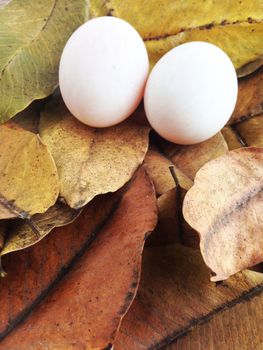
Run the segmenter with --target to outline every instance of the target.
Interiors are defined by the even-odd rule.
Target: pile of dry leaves
[[[0,1],[0,256],[2,260],[0,291],[2,303],[0,314],[0,349],[111,349],[114,343],[114,350],[173,349],[196,349],[195,344],[215,344],[214,349],[249,349],[232,339],[232,344],[220,347],[214,336],[208,335],[205,327],[208,321],[213,329],[218,329],[217,315],[230,307],[238,307],[243,295],[255,296],[263,290],[263,275],[251,270],[242,271],[263,261],[263,85],[263,20],[262,1],[181,1],[91,0],[89,5],[83,0]],[[129,21],[142,34],[152,65],[172,47],[187,41],[200,40],[212,42],[225,50],[232,59],[240,78],[237,106],[227,126],[219,133],[207,141],[192,146],[179,146],[165,141],[151,131],[142,106],[126,121],[114,127],[97,129],[86,126],[75,119],[66,108],[56,88],[58,64],[62,49],[71,33],[88,18],[103,15],[113,15]],[[231,326],[230,315],[219,318],[224,323]],[[228,280],[217,286],[209,281],[209,274],[212,281]],[[145,242],[141,282],[141,258]],[[253,342],[253,335],[247,335],[248,342]],[[181,337],[194,329],[190,337]]]

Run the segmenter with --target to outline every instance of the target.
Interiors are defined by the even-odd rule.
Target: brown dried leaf
[[[0,125],[0,207],[0,219],[16,217],[25,218],[37,213],[43,213],[56,202],[59,190],[59,181],[56,167],[52,157],[47,148],[41,141],[38,136],[21,128],[18,125],[11,123]]]
[[[56,227],[60,227],[68,224],[74,221],[78,216],[80,214],[80,210],[76,210],[72,209],[63,203],[57,202],[54,206],[50,207],[45,213],[33,215],[29,220],[23,220],[15,221],[9,225],[6,235],[5,243],[0,253],[0,256],[2,256],[12,252],[26,248],[38,242],[42,239]]]
[[[237,103],[234,111],[228,124],[232,124],[259,114],[263,112],[263,66],[254,73],[244,78],[240,79],[239,78],[238,96]]]
[[[223,127],[222,133],[227,143],[230,150],[236,149],[236,148],[252,146],[257,147],[263,147],[263,114],[252,118],[230,126]]]
[[[262,274],[250,271],[244,271],[217,285],[209,282],[209,274],[199,252],[181,246],[172,245],[163,247],[144,249],[141,283],[135,300],[123,321],[113,349],[117,350],[146,350],[150,349],[197,350],[229,350],[238,349],[243,350],[260,349],[262,334],[262,297],[257,297],[263,290],[263,278]]]
[[[165,145],[164,152],[172,161],[175,165],[177,167],[192,180],[193,180],[197,171],[205,164],[209,161],[218,157],[224,154],[228,151],[227,145],[221,133],[218,133],[213,137],[206,141],[197,144],[184,146],[168,143]]]
[[[185,220],[182,214],[182,208],[183,200],[187,191],[179,186],[178,186],[161,195],[157,200],[158,208],[158,223],[156,228],[150,236],[147,241],[147,246],[156,246],[169,244],[174,243],[178,243],[194,248],[199,248],[199,237],[198,233],[189,226]]]
[[[147,172],[151,178],[155,186],[156,191],[158,196],[175,187],[175,183],[171,174],[169,167],[173,166],[179,183],[181,187],[185,189],[189,189],[193,184],[191,180],[178,168],[174,166],[172,162],[157,150],[154,146],[150,146],[150,148],[147,153],[144,162]]]
[[[197,173],[194,186],[187,192],[184,202],[183,213],[187,222],[200,233],[200,246],[203,257],[206,263],[215,274],[210,280],[215,281],[223,280],[243,269],[257,264],[263,260],[263,242],[262,238],[263,226],[262,214],[263,206],[263,148],[251,148],[238,149],[208,163]]]
[[[69,112],[61,101],[56,99],[51,102],[42,114],[39,129],[41,137],[52,153],[58,169],[60,180],[60,194],[71,207],[76,209],[85,205],[97,195],[109,192],[114,192],[124,185],[132,176],[138,166],[142,163],[148,148],[148,139],[149,127],[144,125],[134,117],[114,127],[99,129],[89,127],[81,123],[75,118]]]
[[[23,275],[23,262],[18,266],[16,260],[12,266],[16,268],[16,275],[11,270],[13,287],[18,283],[18,290],[12,289],[5,281],[9,276],[3,282],[0,289],[1,301],[9,294],[10,305],[22,306],[22,312],[16,314],[11,326],[12,332],[8,334],[9,329],[8,315],[10,318],[10,308],[1,308],[0,315],[3,320],[8,320],[0,323],[1,327],[6,327],[2,334],[5,338],[0,344],[0,349],[17,349],[18,343],[20,348],[33,350],[44,349],[102,349],[111,348],[115,338],[120,322],[130,305],[136,293],[140,271],[142,249],[146,235],[153,229],[156,223],[156,202],[154,190],[151,181],[144,171],[140,169],[127,188],[120,201],[104,216],[97,213],[103,211],[101,201],[97,201],[97,208],[87,206],[79,217],[73,224],[60,229],[56,229],[57,243],[48,248],[48,252],[43,250],[44,240],[37,245],[31,248],[31,261],[33,268],[39,260],[39,253],[43,258],[45,271],[49,277],[56,266],[57,259],[55,252],[60,251],[59,261],[60,267],[64,257],[71,256],[62,276],[55,277],[55,281],[49,281],[49,287],[43,290],[41,303],[31,299],[29,306],[25,304],[31,296],[30,287],[36,285],[41,289],[43,273],[30,275],[31,271],[26,269],[27,276]],[[28,260],[23,250],[18,256],[25,264]],[[19,294],[23,281],[27,277],[26,289],[22,288],[22,295]],[[60,240],[62,245],[65,239],[66,243],[63,250],[60,249]],[[81,242],[74,237],[82,236]],[[48,236],[51,240],[56,234]],[[27,309],[31,311],[29,316]]]

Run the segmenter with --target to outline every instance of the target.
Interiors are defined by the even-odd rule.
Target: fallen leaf
[[[262,10],[262,4],[261,0],[245,0],[233,3],[226,0],[216,1],[198,1],[170,0],[155,2],[156,1],[114,0],[101,1],[95,0],[91,0],[91,12],[94,16],[99,15],[110,15],[122,18],[132,24],[139,32],[145,41],[152,66],[168,51],[174,47],[185,42],[194,41],[205,41],[210,42],[222,48],[231,58],[236,68],[239,68],[248,63],[256,60],[263,55],[263,44],[262,37],[263,33]]]
[[[54,205],[57,199],[59,190],[59,186],[57,170],[54,162],[46,146],[43,144],[38,136],[21,128],[13,123],[0,125],[0,219],[16,217],[24,218],[28,218],[34,214],[45,212],[50,206]]]
[[[7,222],[6,220],[1,220],[0,223],[0,250],[2,249],[4,245],[6,232]]]
[[[246,145],[251,146],[259,147],[263,147],[263,114],[260,114],[262,115],[250,119],[236,125],[235,127],[243,141]]]
[[[210,280],[215,281],[223,280],[243,269],[257,264],[262,261],[263,242],[262,237],[263,223],[261,215],[263,208],[263,190],[262,186],[263,172],[263,148],[242,148],[232,151],[225,155],[208,163],[197,173],[193,187],[187,193],[184,201],[183,214],[187,222],[200,233],[200,244],[201,252],[206,263],[215,274]]]
[[[263,65],[263,57],[260,57],[254,61],[247,64],[238,69],[237,70],[237,74],[239,78],[242,78],[254,72]]]
[[[71,115],[64,105],[61,100],[55,99],[50,103],[42,114],[40,121],[39,131],[44,143],[48,146],[57,166],[61,185],[60,194],[71,207],[76,209],[85,205],[97,195],[109,192],[114,192],[124,185],[132,176],[138,166],[142,163],[148,148],[148,139],[149,127],[136,120],[135,115],[126,121],[114,127],[99,129],[89,127],[81,123]]]
[[[240,349],[244,350],[261,349],[255,345],[262,339],[262,296],[258,296],[263,290],[263,278],[262,274],[250,271],[239,273],[228,280],[216,285],[209,281],[209,274],[198,251],[176,245],[154,248],[146,248],[143,257],[142,274],[140,286],[135,300],[127,314],[124,318],[114,346],[114,350],[134,350],[161,349],[194,350],[198,349],[213,350],[223,349],[227,350]]]
[[[75,0],[74,2],[67,0],[44,0],[34,1],[26,0],[22,1],[14,0],[0,10],[0,44],[1,48],[0,55],[0,123],[6,121],[22,110],[34,100],[48,96],[54,89],[58,83],[58,66],[61,54],[65,44],[72,32],[85,21],[86,11],[86,0]]]
[[[171,161],[187,176],[192,180],[193,180],[197,171],[204,165],[209,161],[218,157],[224,154],[228,151],[227,145],[221,133],[218,133],[213,137],[206,141],[202,142],[198,144],[183,146],[170,143],[166,143],[163,149],[164,152]]]
[[[26,220],[22,220],[14,221],[9,225],[6,233],[6,237],[4,245],[0,252],[0,256],[19,250],[26,248],[38,242],[42,239],[56,227],[64,226],[72,222],[77,218],[80,213],[80,210],[75,210],[60,202],[57,202],[54,206],[50,207],[45,213],[33,215],[30,219]]]
[[[2,319],[1,325],[7,327],[2,333],[2,341],[0,345],[0,349],[12,349],[17,348],[18,344],[21,349],[55,349],[59,348],[66,349],[110,349],[116,335],[120,322],[130,305],[136,293],[140,273],[141,255],[145,237],[154,228],[156,221],[156,203],[154,190],[151,181],[142,168],[136,174],[119,201],[106,216],[102,215],[99,220],[94,223],[95,218],[102,209],[101,201],[97,201],[97,208],[90,211],[90,206],[86,207],[81,215],[71,225],[55,230],[53,234],[47,237],[51,240],[58,236],[55,244],[47,246],[49,254],[41,246],[45,240],[31,248],[31,259],[25,256],[25,251],[13,254],[10,267],[11,281],[5,278],[0,288],[1,300],[5,300],[5,296],[12,290],[13,305],[20,305],[20,314],[13,315],[13,321],[8,325],[7,321],[10,314],[10,308],[1,308],[0,314]],[[41,254],[45,269],[52,269],[46,273],[49,277],[57,263],[61,266],[64,256],[72,256],[61,274],[52,281],[48,281],[49,285],[37,299],[31,299],[31,285],[41,286],[43,272],[36,274],[39,270],[35,264],[39,259]],[[36,272],[23,268],[23,264],[31,263]],[[85,238],[81,243],[75,238],[79,235]],[[29,293],[30,304],[25,307],[28,300],[27,293]],[[26,289],[21,286],[27,280]],[[16,284],[20,286],[17,290],[13,289]],[[72,250],[72,245],[80,247]],[[22,271],[26,271],[27,276],[23,275]],[[22,295],[18,294],[22,287]],[[59,249],[61,243],[64,249]],[[69,241],[66,236],[71,236]]]
[[[158,208],[158,223],[155,229],[148,239],[147,242],[147,246],[156,246],[170,244],[175,243],[179,243],[186,246],[194,248],[199,248],[199,236],[197,232],[191,228],[185,220],[182,213],[182,206],[185,195],[187,191],[179,186],[178,186],[161,195],[157,200]]]
[[[263,65],[259,70],[248,76],[239,80],[238,87],[238,97],[236,106],[234,111],[229,122],[229,124],[235,123],[259,114],[263,112]]]
[[[157,195],[160,195],[170,190],[175,187],[175,183],[173,178],[169,169],[172,165],[176,174],[179,183],[182,188],[189,189],[192,185],[192,181],[179,169],[175,167],[171,160],[170,160],[158,151],[158,149],[151,145],[147,153],[144,160],[144,164],[146,168],[147,172],[151,178],[154,184]]]
[[[247,120],[234,124],[230,126],[227,126],[222,129],[222,133],[227,143],[230,150],[236,149],[236,148],[252,146],[257,147],[263,147],[263,114],[256,116]]]

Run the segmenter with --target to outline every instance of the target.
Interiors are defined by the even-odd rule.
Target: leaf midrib
[[[53,0],[53,4],[51,8],[50,12],[46,20],[43,25],[33,38],[25,45],[18,48],[13,54],[8,61],[2,68],[0,75],[0,83],[2,79],[5,72],[5,71],[8,67],[12,63],[16,56],[18,56],[21,52],[27,48],[32,45],[32,44],[46,28],[49,22],[52,17],[54,10],[57,4],[58,0]]]

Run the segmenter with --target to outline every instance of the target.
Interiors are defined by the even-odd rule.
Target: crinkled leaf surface
[[[199,170],[195,178],[194,186],[187,193],[184,201],[183,212],[186,221],[196,230],[200,233],[200,244],[201,252],[206,263],[216,275],[212,277],[213,281],[223,280],[243,269],[255,265],[263,260],[263,241],[262,237],[263,227],[262,213],[263,209],[263,148],[256,148],[252,147],[234,150],[221,157],[209,162]]]
[[[74,30],[84,22],[87,9],[87,4],[85,0],[40,0],[36,1],[26,0],[13,0],[0,10],[0,123],[4,122],[22,110],[34,100],[42,98],[50,94],[56,86],[58,82],[58,66],[61,53],[67,40]]]
[[[26,220],[21,220],[10,223],[6,232],[3,247],[0,253],[0,257],[11,252],[23,249],[28,247],[36,243],[42,239],[56,227],[60,227],[68,224],[72,222],[77,218],[81,211],[72,209],[63,203],[57,202],[54,206],[50,207],[45,213],[33,215],[30,219]]]
[[[238,68],[262,56],[263,52],[263,43],[262,38],[263,32],[262,11],[262,0],[247,0],[232,2],[227,0],[215,1],[211,0],[205,1],[164,0],[158,1],[124,0],[106,0],[108,1],[91,0],[91,12],[93,16],[104,15],[112,15],[125,19],[137,29],[145,41],[152,65],[153,65],[168,51],[174,47],[185,42],[192,41],[207,41],[215,44],[223,49],[231,58],[236,68]]]
[[[16,308],[20,301],[21,314],[14,315],[20,323],[17,328],[14,320],[9,328],[7,321],[0,323],[8,327],[2,332],[2,337],[6,337],[0,344],[0,349],[14,349],[18,346],[22,349],[85,349],[103,349],[110,348],[115,338],[120,322],[130,305],[137,290],[141,261],[141,255],[146,235],[153,230],[156,223],[156,203],[154,190],[151,181],[141,168],[136,174],[119,201],[105,213],[100,201],[97,201],[97,208],[87,206],[75,222],[64,228],[56,229],[56,233],[49,235],[50,240],[57,235],[57,240],[55,244],[47,245],[47,251],[43,251],[42,241],[31,249],[31,260],[26,259],[25,251],[21,252],[16,261],[12,263],[12,268],[16,267],[16,274],[11,270],[11,284],[20,286],[12,292],[12,308]],[[37,301],[31,299],[31,292],[30,287],[36,283],[40,288],[46,277],[43,272],[37,275],[30,269],[26,269],[27,277],[23,273],[23,265],[31,262],[34,269],[41,258],[37,254],[42,256],[45,271],[49,270],[46,275],[51,275],[56,265],[63,266],[63,261],[67,256],[71,257],[63,276],[61,275],[49,286]],[[5,300],[11,287],[5,278],[0,287],[1,300]],[[3,307],[0,312],[3,321],[12,315],[10,309]],[[24,307],[30,298],[30,316]],[[22,289],[22,295],[19,294],[24,280],[27,280],[26,289]],[[8,330],[13,330],[7,335]],[[17,266],[20,259],[21,263]],[[79,236],[83,237],[81,241]]]
[[[37,135],[23,129],[12,123],[0,125],[0,219],[15,217],[25,218],[37,213],[43,213],[56,202],[59,191],[59,182],[57,170],[53,159],[49,151]]]
[[[42,114],[40,122],[40,134],[44,142],[50,150],[53,156],[57,166],[61,183],[60,194],[72,208],[79,208],[83,206],[97,195],[109,192],[114,192],[124,185],[132,176],[138,166],[142,163],[148,147],[148,139],[149,127],[144,124],[134,116],[120,124],[109,128],[99,129],[89,127],[81,123],[73,117],[60,100],[53,100]]]
[[[147,350],[151,349],[176,350],[230,350],[237,349],[241,350],[260,349],[262,342],[262,296],[257,296],[263,291],[263,278],[262,274],[250,271],[245,271],[217,285],[209,281],[209,274],[199,252],[185,247],[173,245],[162,247],[146,248],[144,252],[141,282],[137,295],[134,302],[123,321],[114,348],[116,350]]]

